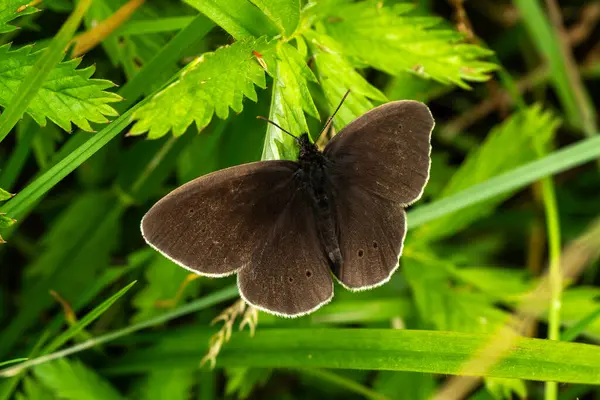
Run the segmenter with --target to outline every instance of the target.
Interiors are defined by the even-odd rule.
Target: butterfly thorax
[[[333,210],[332,196],[330,192],[331,186],[327,173],[327,160],[325,156],[310,140],[307,134],[302,134],[299,139],[300,151],[299,149],[298,161],[300,168],[297,175],[300,179],[301,183],[300,187],[308,194],[311,199],[313,208],[317,217],[316,221],[325,253],[333,267],[339,269],[343,261],[342,258],[337,235],[337,225]]]

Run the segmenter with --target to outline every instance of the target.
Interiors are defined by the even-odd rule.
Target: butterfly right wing
[[[143,237],[149,245],[177,264],[198,274],[216,277],[233,274],[249,262],[254,251],[259,248],[272,227],[274,215],[284,209],[291,199],[292,193],[289,189],[293,183],[293,174],[298,168],[297,164],[290,161],[263,161],[227,168],[198,178],[176,189],[157,202],[147,213],[142,220],[141,226]]]

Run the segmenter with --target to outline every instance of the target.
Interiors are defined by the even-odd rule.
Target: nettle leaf
[[[412,4],[399,4],[393,8],[381,6],[381,2],[370,1],[354,3],[337,1],[332,4],[326,4],[315,12],[324,19],[323,30],[343,46],[344,54],[355,57],[365,63],[394,76],[404,71],[412,71],[423,77],[430,78],[445,84],[453,83],[464,88],[470,87],[465,81],[484,81],[489,79],[488,73],[497,68],[496,64],[479,60],[492,54],[491,51],[475,45],[463,43],[463,35],[453,30],[435,28],[442,20],[438,18],[406,15],[414,8]]]
[[[308,82],[316,82],[317,80],[313,73],[306,63],[304,57],[296,48],[289,44],[281,42],[277,46],[277,67],[274,76],[274,83],[269,118],[296,136],[308,132],[308,127],[304,112],[318,119],[319,115],[308,88]],[[296,159],[296,146],[294,141],[291,137],[272,125],[268,125],[263,151],[262,159]],[[298,39],[299,47],[304,43],[302,39]]]
[[[40,126],[45,126],[47,117],[66,131],[71,131],[71,122],[87,132],[93,130],[88,121],[98,123],[105,123],[110,121],[105,117],[119,115],[108,103],[117,102],[123,99],[118,95],[103,90],[115,86],[109,80],[90,79],[95,70],[93,66],[81,69],[76,69],[82,59],[76,59],[58,64],[50,74],[28,107],[27,112]],[[4,88],[0,93],[0,105],[6,107],[33,66],[41,52],[32,52],[32,46],[26,46],[10,52],[10,45],[0,46],[0,85]]]
[[[513,115],[507,120],[493,129],[482,144],[470,153],[442,191],[441,197],[445,197],[458,192],[537,158],[536,146],[542,146],[548,142],[560,124],[560,120],[549,111],[545,111],[538,105],[534,105],[526,110]],[[511,196],[514,192],[507,192],[492,199],[437,219],[420,227],[413,235],[421,240],[431,240],[443,238],[462,229],[471,223],[489,214],[502,202]],[[502,152],[497,151],[502,148]]]
[[[306,64],[302,55],[294,47],[287,43],[281,43],[277,48],[278,63],[276,83],[281,89],[282,101],[282,110],[278,111],[278,116],[282,122],[286,122],[285,127],[293,133],[300,134],[308,131],[308,127],[306,121],[303,110],[307,113],[315,118],[319,119],[319,114],[310,93],[307,85],[308,81],[317,82],[317,80],[313,73]]]
[[[245,96],[257,102],[257,95],[254,85],[266,88],[265,71],[261,65],[266,66],[268,72],[275,68],[275,42],[268,43],[264,37],[259,39],[245,39],[220,48],[213,53],[206,53],[192,63],[177,81],[159,93],[148,103],[135,112],[133,119],[137,121],[130,131],[130,135],[139,135],[149,131],[148,138],[153,139],[162,137],[171,129],[176,137],[182,135],[194,121],[198,130],[202,130],[211,120],[214,113],[223,120],[228,117],[230,108],[239,113],[243,108],[242,101]],[[227,71],[222,70],[227,65]]]
[[[70,361],[66,359],[60,359],[55,361],[39,365],[33,369],[34,374],[44,386],[49,387],[60,399],[77,400],[122,400],[124,399],[114,387],[107,381],[98,375],[79,361]]]
[[[305,36],[309,41],[314,57],[319,82],[331,108],[331,113],[337,107],[346,91],[351,89],[351,93],[334,119],[334,125],[338,130],[371,109],[373,105],[369,99],[385,102],[386,96],[373,86],[355,70],[353,66],[342,55],[339,44],[329,36],[313,31],[306,31]]]
[[[137,311],[133,316],[132,321],[137,322],[164,313],[165,309],[161,304],[169,305],[167,301],[174,299],[185,279],[191,273],[162,256],[157,256],[149,266],[145,269],[146,285],[143,289],[136,294],[132,302]],[[181,295],[180,302],[198,293],[198,281],[188,284]]]
[[[300,0],[249,0],[264,12],[285,36],[289,36],[293,34],[298,26],[300,15]]]
[[[27,4],[31,2],[31,0],[3,0],[0,6],[0,34],[10,32],[18,28],[8,23],[16,18],[38,12],[40,10]]]

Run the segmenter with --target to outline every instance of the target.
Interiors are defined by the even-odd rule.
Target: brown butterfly
[[[299,154],[297,161],[279,160],[261,161],[228,168],[198,178],[174,190],[155,204],[144,217],[141,225],[142,233],[148,244],[179,265],[195,273],[212,277],[221,277],[237,273],[240,294],[246,302],[257,308],[279,316],[294,317],[313,312],[333,298],[333,276],[348,290],[366,290],[386,283],[398,266],[407,226],[405,208],[420,198],[429,176],[431,147],[430,142],[434,121],[428,107],[417,101],[393,101],[375,108],[352,122],[333,137],[321,153],[305,133],[297,139]]]

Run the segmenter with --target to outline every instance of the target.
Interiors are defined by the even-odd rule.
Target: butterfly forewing
[[[289,161],[263,161],[224,169],[196,179],[175,190],[163,198],[152,207],[142,220],[142,234],[147,242],[164,255],[185,268],[204,275],[215,276],[223,276],[231,274],[248,264],[254,252],[263,245],[265,239],[273,230],[274,216],[286,209],[293,195],[293,174],[299,168],[296,163]]]
[[[342,186],[358,186],[369,192],[406,206],[417,200],[421,195],[429,176],[430,162],[430,138],[434,123],[430,111],[424,104],[414,101],[396,101],[379,106],[353,121],[343,129],[329,142],[324,151],[325,155],[332,163],[329,171],[332,179]]]

